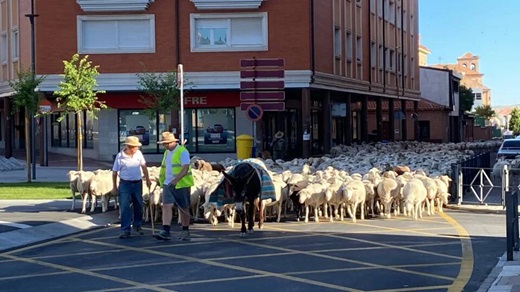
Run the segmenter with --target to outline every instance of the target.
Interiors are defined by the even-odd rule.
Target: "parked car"
[[[228,137],[228,133],[221,124],[215,124],[212,126],[207,128],[204,134],[204,143],[207,144],[226,144],[227,142]]]
[[[127,136],[136,136],[139,138],[139,142],[140,142],[144,145],[149,145],[150,141],[150,134],[148,130],[143,126],[136,126],[135,128],[128,130],[128,132]]]
[[[515,159],[516,155],[520,155],[520,139],[505,139],[502,144],[498,151],[497,155],[497,159]]]

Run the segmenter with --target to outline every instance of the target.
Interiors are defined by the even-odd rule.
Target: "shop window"
[[[205,109],[199,109],[185,112],[185,121],[191,121],[191,133],[195,135],[192,139],[195,143],[195,145],[191,145],[191,151],[200,152],[207,152],[211,153],[216,152],[235,152],[235,108],[207,108]]]
[[[86,148],[93,149],[94,144],[93,140],[94,126],[95,119],[90,115],[86,114],[84,127],[84,131],[83,135],[84,143],[83,147]]]
[[[51,134],[51,146],[54,147],[59,147],[60,145],[61,140],[60,129],[60,123],[57,122],[58,115],[54,114],[51,117],[51,125],[52,129]]]
[[[59,123],[58,120],[61,114],[57,113],[51,115],[51,146],[53,147],[76,148],[77,142],[77,132],[76,128],[77,124],[76,113],[69,113]],[[82,122],[83,144],[83,148],[88,149],[93,149],[93,139],[94,119],[89,116],[86,112],[82,112]]]
[[[76,121],[76,117],[74,113],[69,113],[67,117],[67,121],[68,129],[67,127],[68,136],[67,138],[69,147],[74,148],[76,147],[76,125],[77,125]]]
[[[185,147],[191,152],[219,153],[224,152],[235,152],[235,108],[206,108],[204,109],[185,109],[184,114],[184,137],[187,141]],[[144,112],[144,110],[119,110],[119,141],[121,149],[126,137],[132,135],[137,136],[142,144],[141,149],[143,153],[162,153],[163,149],[157,142],[162,132],[172,130],[175,134],[177,138],[181,139],[181,134],[180,129],[173,129],[170,127],[171,115],[158,114],[156,118],[150,119]]]
[[[137,136],[141,144],[141,151],[144,153],[158,153],[163,151],[157,143],[161,133],[165,131],[169,130],[170,122],[171,119],[169,115],[158,114],[154,119],[146,115],[144,110],[119,110],[119,147],[122,148],[126,137],[129,136]]]

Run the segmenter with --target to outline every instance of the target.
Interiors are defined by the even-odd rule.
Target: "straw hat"
[[[136,136],[129,136],[125,138],[125,140],[124,144],[133,147],[139,147],[143,145],[139,142],[139,138]]]
[[[157,142],[160,144],[165,144],[173,142],[176,142],[180,140],[178,139],[177,139],[173,133],[169,132],[163,132],[161,135],[161,141]]]
[[[285,134],[281,131],[279,131],[275,134],[275,138],[278,139],[282,138],[284,135]]]

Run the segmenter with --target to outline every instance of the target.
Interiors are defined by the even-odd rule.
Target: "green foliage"
[[[157,113],[164,114],[169,114],[170,112],[179,108],[180,91],[177,87],[177,72],[168,72],[166,73],[145,73],[137,74],[138,80],[138,89],[144,93],[140,97],[139,101],[145,105],[145,114],[154,119]]]
[[[37,77],[33,75],[31,70],[24,71],[18,72],[18,79],[13,81],[9,80],[9,84],[15,93],[14,92],[13,99],[13,111],[15,112],[19,111],[24,108],[27,108],[30,113],[36,113],[39,102],[35,90],[39,85],[45,78],[45,76]]]
[[[91,61],[88,61],[88,54],[81,59],[78,54],[74,54],[70,62],[65,60],[63,61],[64,65],[64,74],[59,75],[65,79],[58,85],[59,89],[53,93],[57,96],[58,108],[63,110],[58,121],[61,121],[69,112],[73,112],[77,113],[86,110],[93,118],[97,118],[96,112],[107,107],[105,104],[98,101],[97,95],[106,91],[95,91],[97,84],[96,78],[99,74],[97,70],[99,66],[92,66]]]
[[[470,112],[473,106],[474,102],[474,97],[473,92],[471,88],[468,88],[463,85],[461,85],[459,89],[459,99],[460,111],[465,112]]]
[[[490,105],[483,105],[475,108],[475,114],[488,120],[496,115],[495,111],[492,109]]]
[[[511,113],[511,117],[509,121],[509,130],[513,131],[514,134],[520,134],[520,111],[516,108],[514,108]]]

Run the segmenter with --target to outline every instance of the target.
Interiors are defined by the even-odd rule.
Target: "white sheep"
[[[345,199],[345,205],[349,214],[355,224],[356,220],[356,216],[357,206],[360,205],[360,219],[364,221],[364,215],[366,196],[366,191],[364,183],[360,180],[356,179],[343,185],[343,191]]]
[[[381,215],[385,216],[387,218],[391,218],[391,205],[393,201],[392,191],[398,187],[396,180],[392,178],[384,177],[381,182],[377,186],[377,194],[379,198],[382,209]]]
[[[305,205],[305,223],[308,223],[309,219],[309,206],[314,207],[314,216],[316,222],[319,222],[319,214],[318,210],[319,206],[324,205],[325,212],[326,214],[327,204],[325,197],[325,189],[329,186],[325,181],[321,183],[314,183],[310,184],[299,192],[298,191],[299,203]]]
[[[108,209],[108,205],[111,197],[114,197],[115,202],[114,206],[117,210],[117,195],[114,193],[112,175],[112,171],[108,170],[98,170],[92,179],[90,185],[90,190],[93,200],[99,197],[101,198],[102,212],[106,212]],[[92,213],[94,210],[94,205],[93,203],[91,210]],[[117,180],[117,186],[119,183],[119,177]]]
[[[418,179],[413,179],[408,181],[403,188],[404,203],[404,207],[405,215],[409,214],[414,218],[412,219],[417,219],[418,217],[422,218],[422,213],[421,209],[422,203],[426,198],[427,194],[427,191],[422,181]]]

